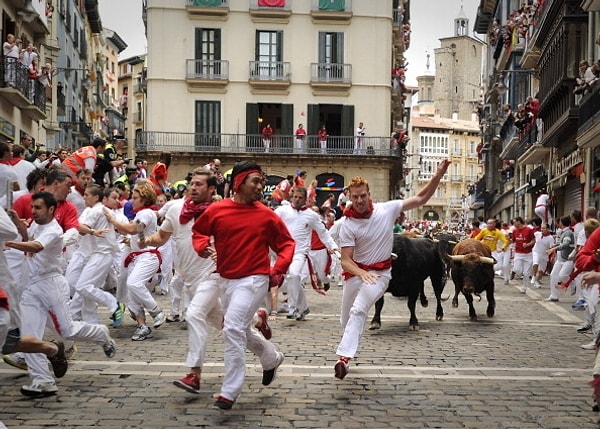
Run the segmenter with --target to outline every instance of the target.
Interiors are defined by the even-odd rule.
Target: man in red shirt
[[[522,281],[521,292],[526,293],[530,281],[529,277],[531,273],[531,269],[533,262],[533,256],[532,251],[535,241],[534,231],[532,228],[525,224],[523,218],[519,216],[513,219],[512,241],[514,242],[513,272],[517,274],[522,274]]]
[[[265,180],[261,167],[249,160],[235,164],[232,174],[234,197],[210,205],[196,221],[192,229],[194,250],[203,258],[217,254],[216,280],[219,284],[224,314],[223,328],[225,373],[221,390],[215,406],[223,410],[231,409],[242,389],[245,376],[246,347],[259,357],[263,370],[262,384],[267,386],[273,381],[277,368],[283,363],[284,355],[274,345],[252,329],[254,313],[266,299],[270,282],[286,273],[293,258],[295,243],[283,221],[261,202]],[[278,256],[271,268],[269,254],[270,249]],[[210,244],[210,237],[214,237],[214,249]]]

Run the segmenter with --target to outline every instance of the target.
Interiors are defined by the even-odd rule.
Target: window
[[[344,70],[343,66],[344,60],[344,34],[340,32],[319,32],[318,59],[318,77],[323,78],[330,78],[339,79],[344,78]]]
[[[453,150],[453,154],[457,155],[460,154],[460,141],[457,139],[455,139],[454,142]]]
[[[195,36],[196,40],[195,53],[195,69],[194,71],[196,75],[211,76],[221,74],[221,29],[197,28]]]
[[[273,77],[283,76],[283,47],[283,31],[265,31],[257,30],[256,35],[255,57],[256,63],[256,69],[252,71],[258,76]]]

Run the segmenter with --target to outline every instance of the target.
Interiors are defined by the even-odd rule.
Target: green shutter
[[[345,11],[345,0],[319,0],[319,10]]]
[[[198,6],[213,7],[221,6],[221,0],[194,0],[194,5]]]
[[[307,133],[312,136],[315,136],[322,125],[319,121],[319,116],[320,110],[318,104],[309,104],[307,107],[307,124],[305,124],[305,128],[307,129]]]
[[[258,118],[259,116],[259,107],[257,103],[246,103],[246,147],[250,149],[250,151],[257,150],[262,147],[262,143],[259,140],[258,134],[259,134]]]
[[[354,126],[355,128],[354,120],[355,122],[354,115],[354,105],[345,105],[342,107],[341,130],[343,136],[353,136],[355,131]]]

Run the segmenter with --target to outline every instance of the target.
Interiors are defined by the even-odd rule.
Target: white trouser
[[[0,351],[3,348],[9,329],[11,317],[9,311],[4,308],[0,307]]]
[[[557,288],[558,282],[563,282],[567,280],[573,268],[573,261],[566,260],[561,256],[559,251],[556,256],[554,264],[550,276],[550,298],[555,299],[559,299],[559,293]]]
[[[296,141],[296,152],[298,153],[302,152],[303,146],[303,139],[301,138],[297,138]]]
[[[513,263],[513,271],[517,274],[523,275],[522,284],[523,289],[527,289],[530,280],[529,277],[531,272],[531,268],[533,263],[533,257],[532,253],[515,253]]]
[[[308,308],[306,298],[303,287],[303,277],[306,264],[306,255],[297,253],[295,253],[291,264],[289,267],[286,279],[288,298],[288,308],[297,310],[300,314]]]
[[[99,253],[94,253],[81,264],[77,263],[77,266],[72,268],[73,264],[76,260],[80,260],[76,253],[72,258],[67,271],[67,280],[71,288],[75,290],[75,294],[71,302],[71,312],[74,317],[81,312],[81,320],[91,323],[98,323],[100,322],[96,309],[98,304],[106,307],[111,315],[118,307],[117,299],[110,293],[103,289],[107,277],[112,265],[112,260],[110,255]]]
[[[501,274],[504,280],[509,280],[510,276],[511,262],[510,264],[511,255],[511,251],[509,247],[503,251],[497,250],[499,251],[492,252],[492,256],[496,259],[497,263],[494,266],[494,271],[501,271]]]
[[[159,260],[156,254],[148,252],[137,254],[126,270],[127,274],[126,285],[128,300],[127,306],[132,313],[139,317],[145,317],[145,313],[144,309],[150,310],[152,318],[157,314],[152,312],[159,307],[149,290],[148,286],[154,275],[159,270]]]
[[[327,142],[326,140],[322,140],[319,142],[321,151],[322,154],[326,153],[327,149]]]
[[[168,292],[169,288],[169,284],[171,280],[173,271],[173,265],[174,257],[172,245],[171,241],[167,241],[164,245],[159,248],[159,253],[160,251],[162,261],[161,264],[161,276],[160,287],[161,291]]]
[[[92,342],[102,345],[110,341],[110,335],[107,327],[103,325],[73,321],[69,308],[69,287],[65,277],[58,275],[34,280],[22,294],[21,309],[23,313],[29,315],[23,319],[22,335],[30,335],[42,340],[47,320],[51,322],[58,335],[67,340]],[[25,358],[28,365],[30,377],[33,383],[44,382],[53,382],[54,378],[49,371],[47,357],[43,354],[25,354]]]
[[[186,366],[191,368],[202,367],[204,360],[206,345],[209,340],[209,323],[218,330],[222,330],[223,318],[223,313],[220,300],[220,291],[218,281],[219,275],[215,273],[200,281],[197,285],[195,294],[186,312],[186,319],[188,326],[188,331],[189,342]]]
[[[235,400],[242,390],[246,371],[246,348],[259,357],[263,370],[273,369],[277,363],[277,351],[275,346],[264,338],[253,326],[254,314],[264,300],[268,291],[269,275],[254,275],[238,279],[226,279],[218,277],[224,314],[223,330],[224,344],[224,361],[225,373],[221,390],[221,395],[230,400]]]
[[[536,272],[541,273],[537,276],[541,277],[546,271],[547,266],[549,259],[548,255],[546,253],[532,252],[533,258],[533,265],[537,265],[538,267],[538,271]]]
[[[340,321],[344,332],[336,353],[340,356],[351,358],[355,356],[365,325],[368,316],[368,312],[378,299],[382,297],[386,291],[391,277],[390,269],[382,271],[372,271],[380,275],[375,284],[364,284],[359,276],[355,276],[348,279],[344,282],[343,294]]]
[[[534,211],[536,215],[540,218],[541,218],[543,223],[547,223],[548,225],[552,225],[553,218],[551,212],[548,207],[549,206],[543,205],[535,207]]]
[[[170,313],[172,316],[179,315],[183,315],[184,310],[186,306],[182,309],[181,301],[184,283],[183,280],[177,272],[172,276],[168,289],[169,297],[170,297],[171,307]]]
[[[309,253],[312,262],[313,268],[315,271],[319,280],[323,283],[328,283],[329,281],[328,273],[326,273],[329,258],[328,249],[321,249],[319,250],[310,250]]]

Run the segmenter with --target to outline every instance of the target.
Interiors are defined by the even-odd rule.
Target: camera
[[[125,164],[129,164],[132,160],[131,158],[123,158],[123,160]]]

